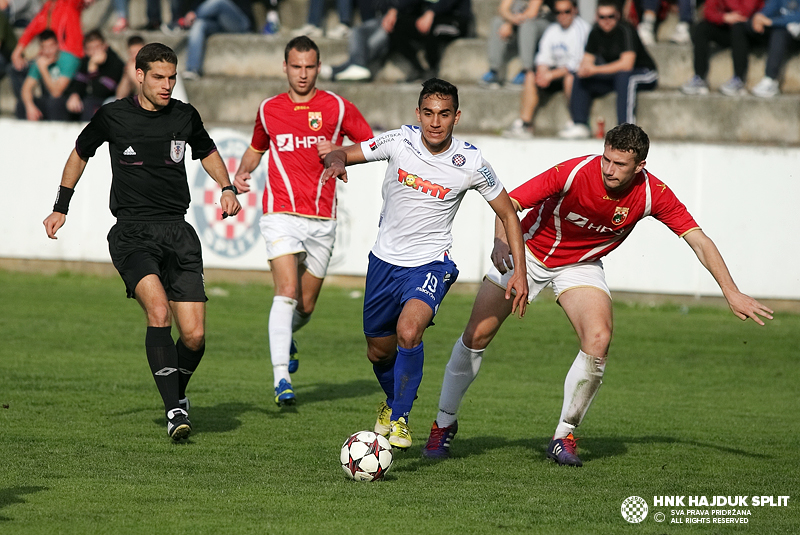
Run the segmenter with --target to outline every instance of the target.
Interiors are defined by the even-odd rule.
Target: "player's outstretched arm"
[[[69,156],[64,168],[57,198],[53,211],[43,222],[48,237],[52,239],[57,239],[56,233],[65,223],[69,205],[74,189],[80,178],[86,166],[87,162],[80,157],[74,148]]]
[[[239,193],[246,193],[250,191],[250,185],[247,183],[252,179],[250,173],[257,168],[262,158],[263,154],[250,147],[248,147],[241,159],[239,167],[235,175],[233,184]]]
[[[524,243],[519,220],[516,214],[516,209],[504,188],[500,195],[489,203],[501,221],[514,262],[514,272],[508,284],[505,295],[506,299],[514,298],[512,309],[512,313],[518,309],[520,319],[524,316],[527,307],[529,291],[527,277]]]
[[[230,179],[227,169],[218,152],[215,151],[210,154],[201,160],[201,163],[208,174],[223,188],[231,185]],[[223,217],[236,215],[241,209],[241,205],[232,190],[222,191],[220,198],[220,206],[223,212]]]
[[[367,162],[359,143],[349,146],[332,151],[326,155],[323,161],[325,169],[320,179],[320,183],[324,184],[330,179],[336,177],[343,181],[344,183],[348,182],[346,166]]]
[[[750,318],[760,325],[765,325],[759,316],[771,319],[773,311],[756,300],[738,290],[720,253],[713,241],[702,231],[702,230],[696,229],[683,236],[687,243],[693,250],[701,262],[716,280],[733,313],[743,321]]]

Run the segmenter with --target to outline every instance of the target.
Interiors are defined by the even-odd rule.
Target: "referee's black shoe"
[[[176,442],[188,438],[192,430],[191,423],[188,418],[186,411],[180,408],[176,408],[167,412],[167,420],[168,418],[167,429],[168,435]]]

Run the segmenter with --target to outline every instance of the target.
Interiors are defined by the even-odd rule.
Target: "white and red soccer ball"
[[[347,438],[341,448],[340,459],[342,468],[348,478],[358,481],[372,481],[382,479],[391,466],[393,458],[392,448],[386,438],[371,431],[360,431]]]

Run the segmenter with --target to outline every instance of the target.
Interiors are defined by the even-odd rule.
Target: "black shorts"
[[[158,274],[169,301],[186,302],[206,302],[207,298],[204,291],[202,250],[200,241],[193,227],[183,220],[164,222],[118,221],[108,233],[109,251],[114,265],[124,281],[129,299],[135,297],[135,288],[144,277],[151,274]]]

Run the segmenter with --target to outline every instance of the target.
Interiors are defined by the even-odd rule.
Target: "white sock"
[[[466,347],[460,337],[454,346],[446,369],[439,401],[439,409],[436,420],[439,427],[447,427],[455,423],[459,406],[468,388],[478,374],[482,360],[483,350],[473,350]]]
[[[565,437],[575,429],[582,421],[602,383],[602,379],[605,367],[605,358],[596,358],[580,350],[567,375],[564,385],[564,399],[559,424],[554,435],[556,439]]]
[[[281,379],[290,380],[288,369],[290,348],[292,337],[292,320],[297,303],[294,299],[275,295],[270,312],[268,326],[270,352],[274,378],[274,386],[277,387]]]
[[[304,312],[299,311],[295,308],[293,313],[292,324],[292,332],[296,332],[306,325],[310,320],[311,315]]]

